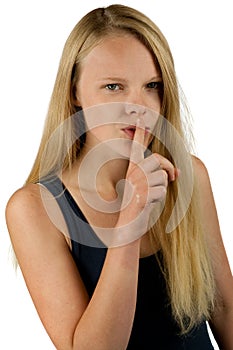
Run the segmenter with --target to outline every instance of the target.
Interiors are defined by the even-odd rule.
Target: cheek
[[[157,113],[160,113],[161,109],[161,99],[159,95],[160,94],[157,94],[154,99],[153,101],[154,101],[152,109]]]
[[[94,106],[98,104],[100,102],[95,98],[94,94],[93,94],[90,92],[91,93],[86,96],[87,95],[80,95],[79,102],[80,100],[80,104],[83,110],[87,109]]]
[[[104,141],[110,138],[114,135],[114,131],[112,126],[106,125],[100,125],[102,126],[95,127],[91,129],[90,130],[91,134],[93,135],[100,140]]]
[[[84,82],[83,81],[79,81],[79,82],[76,89],[76,98],[83,110],[93,106],[99,103],[97,94],[92,85],[93,84],[88,84],[88,85]]]

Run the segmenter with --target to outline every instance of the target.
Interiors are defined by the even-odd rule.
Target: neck
[[[96,179],[97,191],[104,196],[108,194],[116,195],[116,191],[119,191],[119,195],[121,193],[123,188],[117,185],[121,185],[119,181],[125,179],[128,166],[128,162],[127,160],[119,159],[113,159],[115,160],[108,161],[99,171]]]
[[[128,159],[112,149],[103,144],[99,144],[97,148],[92,148],[90,149],[85,146],[76,161],[71,172],[71,178],[69,177],[69,183],[71,181],[72,186],[78,186],[82,190],[91,192],[92,191],[96,191],[103,197],[107,199],[117,197],[117,190],[120,189],[116,186],[120,180],[125,179],[129,163]],[[78,176],[78,182],[76,181]]]

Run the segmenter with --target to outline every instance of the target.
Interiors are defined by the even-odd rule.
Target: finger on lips
[[[130,162],[137,164],[141,162],[144,158],[144,147],[145,133],[146,133],[145,129],[145,125],[142,119],[138,118],[136,125],[134,136],[133,141],[132,139],[132,144],[130,158]]]
[[[152,154],[148,157],[144,158],[145,147],[144,143],[146,134],[145,125],[144,121],[139,117],[136,124],[134,136],[132,141],[131,152],[129,162],[128,174],[128,178],[131,182],[131,176],[134,173],[138,178],[136,182],[144,183],[141,176],[137,173],[135,174],[134,171],[139,166],[143,172],[146,177],[148,186],[149,184],[149,189],[151,200],[148,202],[155,202],[160,201],[164,199],[166,195],[168,183],[170,181],[174,181],[179,175],[179,170],[167,159],[161,155],[156,153]],[[136,178],[134,178],[133,183],[134,183]]]
[[[135,164],[141,163],[140,165],[144,171],[149,172],[156,171],[154,170],[162,169],[166,171],[168,175],[168,181],[174,181],[179,175],[179,169],[176,169],[172,163],[167,159],[161,155],[156,153],[145,159],[144,158],[145,147],[144,144],[146,132],[144,120],[142,118],[138,118],[137,120],[134,137],[132,143],[131,153],[130,157],[130,161]]]
[[[146,132],[145,128],[145,124],[143,120],[143,119],[138,118],[136,123],[136,127],[133,141],[135,141],[142,145],[144,145],[145,134]]]

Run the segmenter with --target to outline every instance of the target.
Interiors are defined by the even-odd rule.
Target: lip
[[[130,125],[126,127],[121,129],[126,135],[132,139],[134,138],[135,131],[136,129],[136,125]],[[148,134],[150,131],[150,127],[145,127],[145,134]]]
[[[136,128],[135,126],[128,126],[128,127],[121,129],[130,139],[133,139],[134,137],[135,132]]]

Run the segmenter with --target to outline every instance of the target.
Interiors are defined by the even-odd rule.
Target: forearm
[[[220,349],[223,350],[232,350],[233,348],[233,309],[230,310],[225,308],[223,308],[217,313],[219,314],[214,315],[209,323],[214,336]]]
[[[108,251],[99,281],[88,306],[81,318],[75,331],[73,342],[73,350],[80,349],[84,350],[88,349],[115,350],[125,349],[129,339],[132,327],[136,305],[138,272],[139,252],[140,241],[136,241],[123,247],[111,248]]]

